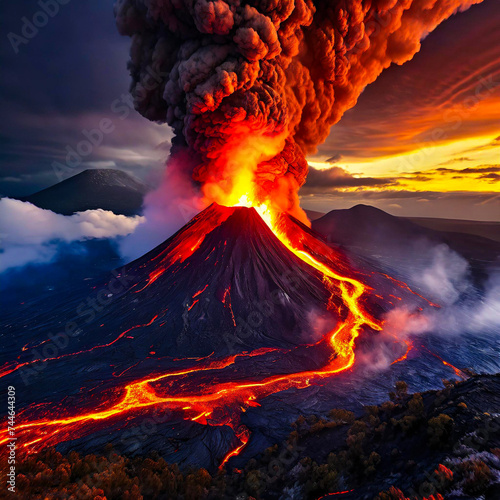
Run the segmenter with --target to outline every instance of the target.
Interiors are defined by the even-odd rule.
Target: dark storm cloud
[[[309,171],[306,183],[300,193],[322,192],[326,192],[341,188],[364,187],[377,187],[393,185],[398,181],[392,178],[356,177],[340,167],[333,167],[321,170],[313,167],[309,167]]]
[[[487,173],[496,172],[500,172],[500,165],[480,165],[476,167],[470,167],[462,169],[457,169],[443,168],[443,167],[435,169],[436,172],[448,173],[451,172],[463,174]]]
[[[31,19],[40,8],[37,1],[28,0],[21,2],[2,2],[0,55],[2,59],[2,100],[16,107],[35,114],[63,110],[68,114],[76,114],[80,112],[103,109],[116,94],[120,94],[128,85],[127,75],[122,65],[127,59],[127,47],[115,32],[111,0],[70,1],[65,5],[61,5],[58,13],[38,33],[29,43],[20,45],[17,55],[7,37],[9,33],[21,35],[24,22],[22,18]]]
[[[112,119],[116,125],[115,132],[107,136],[71,173],[75,174],[84,169],[105,166],[121,167],[138,172],[151,161],[144,157],[146,146],[153,149],[159,141],[150,139],[157,125],[151,124],[132,110],[126,120],[120,120],[118,114],[111,109],[112,103],[128,93],[129,78],[126,66],[128,58],[128,44],[116,31],[113,13],[113,0],[89,0],[85,2],[73,0],[59,6],[59,11],[42,26],[34,37],[13,47],[11,41],[23,35],[24,18],[31,22],[35,14],[42,10],[37,0],[28,0],[21,2],[2,2],[0,8],[0,57],[1,61],[0,98],[1,121],[0,126],[0,194],[17,196],[27,194],[57,182],[52,166],[53,161],[65,162],[67,146],[75,148],[84,137],[81,131],[96,129],[103,118]]]
[[[324,161],[327,163],[333,164],[337,163],[341,161],[343,157],[340,153],[336,153]]]
[[[473,159],[466,157],[461,157],[457,158],[451,158],[448,160],[439,164],[440,165],[448,165],[457,163],[474,161]]]
[[[490,173],[488,174],[484,174],[479,176],[478,178],[483,179],[485,179],[491,182],[496,182],[500,181],[500,174],[494,173]]]
[[[411,176],[410,174],[409,178],[414,181],[425,182],[432,180],[432,178],[428,176],[422,175],[415,175]]]

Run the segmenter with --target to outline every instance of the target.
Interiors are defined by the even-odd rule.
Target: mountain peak
[[[146,186],[141,181],[131,174],[119,169],[87,169],[66,180],[68,181],[79,179],[84,179],[104,185],[114,185],[133,186],[140,189],[146,189]]]
[[[50,187],[28,196],[21,198],[22,201],[27,201],[41,208],[50,210],[65,215],[70,215],[76,212],[95,209],[101,209],[113,211],[114,213],[128,215],[135,215],[140,212],[144,197],[148,190],[147,186],[138,179],[124,171],[116,169],[87,169]]]

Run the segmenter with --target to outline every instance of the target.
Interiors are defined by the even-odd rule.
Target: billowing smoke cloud
[[[97,238],[113,238],[127,235],[133,232],[145,218],[138,216],[128,217],[99,209],[80,212],[70,216],[65,216],[39,208],[29,203],[3,197],[0,201],[0,234],[1,242],[0,265],[0,272],[13,268],[23,266],[29,263],[49,263],[56,255],[60,242],[68,243]]]
[[[427,295],[437,301],[443,307],[426,312],[427,323],[426,328],[421,328],[422,332],[432,331],[442,335],[451,335],[467,333],[500,335],[500,274],[493,271],[480,289],[472,282],[470,264],[461,256],[444,244],[436,246],[432,250],[433,259],[430,266],[420,273],[415,272],[412,278],[413,283],[417,284]]]
[[[469,263],[461,256],[450,249],[447,245],[443,243],[429,248],[425,253],[424,258],[428,259],[428,265],[422,269],[412,270],[410,277],[411,281],[427,294],[428,297],[442,305],[447,306],[456,303],[472,286],[469,280]]]
[[[420,49],[420,40],[449,16],[483,0],[271,0],[251,2],[236,0],[117,0],[115,8],[117,24],[121,33],[132,37],[130,69],[132,77],[132,92],[137,110],[151,120],[171,124],[176,134],[173,153],[186,146],[193,155],[184,168],[201,186],[208,201],[235,202],[244,191],[252,188],[257,199],[270,199],[281,208],[297,214],[297,189],[304,183],[307,173],[306,155],[327,137],[330,127],[340,119],[345,111],[354,106],[362,90],[392,63],[401,64],[410,59]]]

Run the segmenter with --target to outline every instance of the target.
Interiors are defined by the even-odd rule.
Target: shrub
[[[320,431],[325,428],[325,421],[323,420],[319,420],[311,426],[310,431],[311,433],[315,433]]]
[[[394,410],[395,406],[395,404],[391,401],[386,401],[381,405],[381,409],[384,413],[389,414]]]
[[[305,487],[306,497],[315,498],[319,495],[336,490],[338,485],[338,472],[333,468],[327,464],[318,465],[313,461]]]
[[[370,416],[378,416],[379,412],[379,408],[377,406],[371,405],[367,405],[369,406],[365,406],[364,409],[367,415]]]
[[[411,415],[412,415],[419,418],[424,416],[425,414],[425,409],[423,401],[422,396],[420,393],[416,393],[408,403],[408,409]]]
[[[417,427],[418,421],[417,417],[411,415],[407,415],[398,420],[391,418],[391,423],[396,429],[399,428],[404,434],[408,434]]]
[[[353,423],[348,432],[349,435],[352,435],[360,433],[366,433],[367,429],[367,426],[365,422],[358,420]]]
[[[372,452],[368,458],[364,463],[365,470],[364,471],[365,476],[370,476],[374,474],[375,474],[377,466],[378,466],[381,461],[381,458],[379,454],[375,452]]]
[[[472,460],[462,464],[462,471],[466,477],[463,488],[466,493],[475,497],[484,494],[493,479],[494,476],[489,467],[481,460]]]
[[[255,495],[259,496],[261,491],[265,488],[266,482],[264,473],[259,470],[255,470],[248,473],[246,477],[245,484],[245,491],[251,495]]]
[[[407,397],[408,393],[408,386],[406,382],[402,381],[397,381],[395,385],[395,392],[390,391],[389,396],[392,402],[393,401],[400,401]]]
[[[428,426],[429,444],[435,447],[442,447],[446,446],[449,442],[452,435],[453,430],[454,422],[452,418],[445,414],[441,414],[436,417],[431,418],[428,422]]]
[[[355,420],[355,414],[350,411],[342,409],[332,409],[328,414],[329,418],[334,421],[340,424],[352,424]]]

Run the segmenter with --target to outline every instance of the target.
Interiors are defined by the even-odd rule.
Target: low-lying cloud
[[[0,202],[0,235],[1,241],[0,272],[29,264],[50,262],[56,257],[59,244],[77,242],[92,239],[114,238],[130,234],[144,221],[144,217],[138,216],[130,217],[99,209],[76,213],[70,216],[61,215],[48,210],[42,209],[32,204],[9,198],[2,198]]]

